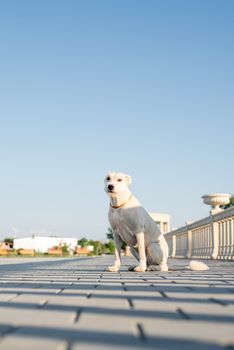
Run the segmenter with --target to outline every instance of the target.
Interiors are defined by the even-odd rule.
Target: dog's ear
[[[132,179],[130,175],[125,175],[126,181],[127,184],[130,185],[131,185],[132,181]]]

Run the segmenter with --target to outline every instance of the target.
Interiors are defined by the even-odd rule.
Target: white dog
[[[125,242],[130,248],[132,253],[139,261],[139,265],[132,268],[135,271],[141,272],[146,271],[147,267],[151,269],[163,271],[168,271],[167,261],[168,257],[168,247],[165,239],[163,235],[160,231],[157,225],[151,217],[141,205],[139,201],[133,196],[128,187],[131,183],[131,176],[121,173],[109,173],[105,179],[105,190],[110,197],[109,221],[114,235],[115,249],[115,262],[113,266],[108,267],[109,271],[116,272],[119,270],[121,263],[121,240]],[[154,267],[150,268],[152,264]]]
[[[116,272],[119,270],[121,263],[121,240],[125,242],[130,248],[133,255],[139,261],[139,265],[129,268],[132,270],[139,272],[143,272],[149,270],[168,271],[167,261],[168,257],[168,245],[163,235],[155,222],[130,191],[128,187],[131,183],[131,176],[121,173],[112,172],[107,174],[105,181],[105,190],[110,198],[109,221],[113,232],[115,245],[115,262],[113,266],[109,266],[108,269],[111,272]],[[194,262],[193,260],[188,268],[192,270],[205,270],[209,268],[206,265],[200,262]],[[182,268],[180,267],[175,270]]]

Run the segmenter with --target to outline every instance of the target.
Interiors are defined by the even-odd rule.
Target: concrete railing
[[[234,260],[234,207],[231,207],[201,220],[197,221],[175,230],[165,234],[166,239],[169,247],[169,256],[179,258],[186,258],[219,259]]]

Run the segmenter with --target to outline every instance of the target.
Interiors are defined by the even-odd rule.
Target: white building
[[[149,213],[150,215],[157,224],[161,232],[164,234],[171,231],[171,216],[169,214],[161,213]]]
[[[76,249],[77,245],[77,238],[67,238],[48,236],[38,236],[34,235],[31,237],[15,238],[14,241],[14,249],[18,250],[19,249],[32,249],[36,251],[37,252],[43,253],[47,253],[48,249],[59,246],[63,245],[67,245],[68,249],[71,251]]]

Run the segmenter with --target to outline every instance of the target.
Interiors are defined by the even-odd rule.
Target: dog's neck
[[[129,191],[125,191],[124,193],[112,195],[110,198],[110,204],[112,208],[116,209],[122,207],[123,207],[129,202],[132,197],[132,193]]]

